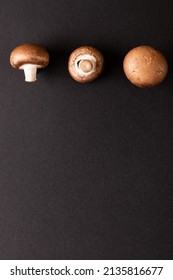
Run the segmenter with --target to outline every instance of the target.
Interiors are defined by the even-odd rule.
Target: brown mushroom
[[[49,53],[42,46],[35,44],[24,44],[15,48],[12,52],[10,56],[10,62],[12,66],[13,67],[22,70],[24,70],[25,76],[25,81],[29,82],[33,82],[37,80],[36,79],[37,68],[43,68],[47,66],[49,62]]]
[[[124,71],[127,78],[135,85],[142,88],[155,86],[159,84],[163,81],[167,74],[168,70],[168,64],[166,59],[162,53],[154,48],[150,46],[143,45],[134,48],[128,52],[124,59],[123,64]]]
[[[69,58],[68,65],[68,70],[72,78],[78,82],[83,83],[89,82],[94,80],[95,79],[100,75],[103,70],[104,59],[100,51],[93,47],[89,46],[83,46],[78,48],[72,52]]]

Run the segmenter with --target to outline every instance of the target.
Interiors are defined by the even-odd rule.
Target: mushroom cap
[[[46,49],[41,46],[37,44],[32,44],[28,43],[16,47],[11,53],[10,58],[10,62],[13,68],[19,68],[23,65],[26,64],[30,64],[39,65],[40,68],[43,68],[47,66],[49,62],[49,54]]]
[[[124,71],[127,78],[135,85],[143,88],[155,86],[159,84],[163,81],[167,74],[168,70],[168,64],[166,59],[162,53],[154,48],[150,46],[143,45],[134,48],[128,52],[124,59],[123,64]]]
[[[81,46],[73,51],[70,56],[69,58],[68,65],[68,70],[72,78],[77,81],[81,83],[91,82],[99,76],[103,70],[104,60],[103,56],[99,50],[93,47],[89,46]],[[88,55],[93,56],[96,61],[95,68],[95,70],[89,74],[88,73],[85,75],[80,75],[76,68],[76,63],[75,63],[79,56],[81,56],[82,55]],[[88,65],[83,65],[83,69],[85,67],[89,67],[89,63]],[[87,71],[88,70],[84,71],[87,72]]]

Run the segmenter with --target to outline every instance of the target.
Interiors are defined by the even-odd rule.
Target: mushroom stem
[[[83,59],[85,60],[81,60],[79,63],[79,67],[82,71],[87,73],[91,71],[92,71],[93,67],[92,62],[89,60]]]
[[[24,71],[25,77],[25,81],[28,82],[33,82],[37,80],[36,76],[37,72],[37,68],[40,66],[33,64],[26,64],[22,65],[19,69],[25,70]]]

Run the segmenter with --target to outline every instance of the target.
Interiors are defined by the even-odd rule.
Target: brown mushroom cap
[[[162,53],[154,48],[150,46],[147,46],[143,45],[134,48],[128,52],[124,59],[123,64],[124,71],[127,78],[135,85],[142,88],[155,86],[159,84],[163,81],[167,74],[168,70],[168,64],[166,59]]]
[[[68,70],[72,78],[77,81],[81,83],[91,82],[92,81],[98,77],[101,73],[103,71],[104,59],[100,51],[93,47],[89,46],[83,46],[78,48],[72,52],[69,58],[68,65]],[[86,75],[80,75],[78,69],[76,69],[76,62],[79,56],[81,56],[82,55],[89,55],[94,57],[96,61],[95,69],[96,70],[89,74],[88,73],[90,72],[91,68],[90,62],[86,60],[85,59],[80,61],[79,64],[81,68],[81,70],[88,74]]]
[[[46,49],[39,45],[35,44],[24,44],[15,48],[12,52],[10,56],[10,62],[13,68],[19,68],[23,65],[26,64],[30,64],[39,65],[40,68],[43,68],[47,66],[49,62],[49,54]]]

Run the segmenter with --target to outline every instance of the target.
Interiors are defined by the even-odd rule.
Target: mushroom
[[[13,50],[10,56],[10,62],[12,66],[13,67],[22,70],[24,70],[25,77],[25,81],[28,82],[32,82],[36,81],[37,68],[43,68],[47,66],[49,62],[49,53],[42,46],[35,44],[31,44],[27,43],[29,44],[24,44],[17,47]]]
[[[162,53],[154,48],[150,46],[143,45],[134,48],[128,52],[124,59],[123,64],[124,71],[127,78],[135,85],[143,88],[152,87],[157,85],[161,83],[165,78],[167,74],[168,70],[168,64],[166,59]]]
[[[83,46],[78,48],[72,52],[69,58],[68,65],[68,70],[72,78],[78,82],[83,83],[89,82],[94,80],[95,79],[100,75],[103,70],[104,59],[100,51],[93,47],[89,46]]]

